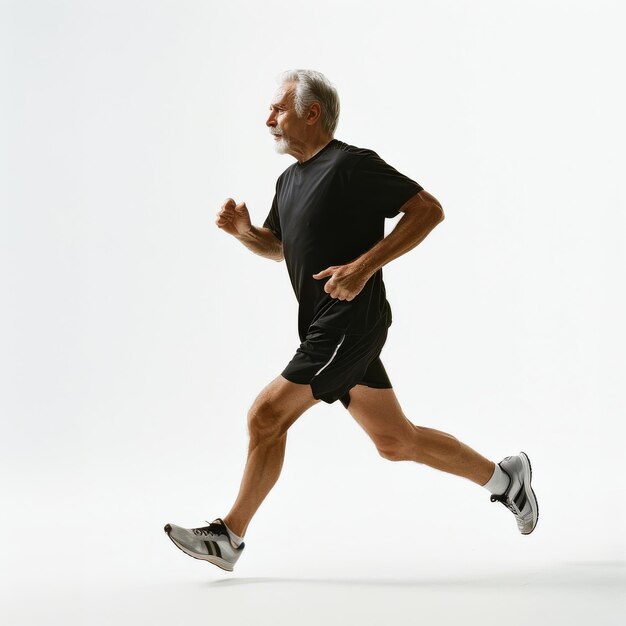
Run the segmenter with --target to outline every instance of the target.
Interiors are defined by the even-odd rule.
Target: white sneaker
[[[207,561],[227,571],[232,571],[245,546],[243,542],[237,548],[233,544],[222,519],[218,518],[207,526],[193,529],[188,529],[172,524],[166,524],[164,530],[175,545],[187,554],[195,558]]]
[[[529,535],[535,528],[539,517],[538,504],[534,492],[531,486],[532,470],[529,458],[523,451],[517,456],[506,457],[498,464],[505,473],[509,476],[510,480],[507,490],[501,495],[491,494],[491,502],[499,501],[515,514],[518,527],[522,534]]]

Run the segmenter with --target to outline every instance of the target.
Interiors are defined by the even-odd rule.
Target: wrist
[[[375,273],[379,269],[373,261],[367,255],[363,255],[351,263],[359,273],[364,277],[366,281],[370,279]]]
[[[253,233],[253,225],[251,224],[249,229],[242,233],[239,233],[239,232],[234,235],[236,239],[243,240],[248,239]]]

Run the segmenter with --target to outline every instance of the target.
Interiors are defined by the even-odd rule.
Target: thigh
[[[306,384],[297,384],[285,379],[282,375],[279,375],[266,386],[256,397],[249,412],[249,419],[263,423],[266,428],[273,429],[277,428],[282,432],[288,429],[290,425],[294,423],[299,416],[319,401],[313,397],[310,386]]]
[[[400,405],[393,388],[375,388],[359,384],[350,389],[350,401],[347,410],[356,421],[377,444],[385,441],[391,438],[400,439],[413,434],[415,427],[405,416]]]

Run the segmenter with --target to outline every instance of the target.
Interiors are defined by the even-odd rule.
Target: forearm
[[[283,252],[281,243],[267,228],[260,228],[253,225],[247,233],[235,237],[250,250],[256,254],[274,260],[279,261],[283,260]]]
[[[444,219],[443,211],[435,204],[428,207],[422,207],[416,210],[411,210],[406,212],[389,235],[380,241],[368,251],[353,262],[370,276],[389,262],[399,257],[417,246],[434,228],[440,222]]]
[[[367,282],[377,271],[390,261],[404,254],[419,244],[444,217],[443,210],[440,203],[428,192],[422,190],[404,204],[401,209],[404,215],[391,233],[358,258],[344,265],[331,266],[311,276],[317,280],[328,279],[323,290],[333,298],[350,301],[359,295]]]

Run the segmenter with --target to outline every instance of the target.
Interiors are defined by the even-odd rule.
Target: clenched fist
[[[365,285],[372,275],[356,265],[357,264],[350,263],[340,266],[332,266],[316,274],[311,275],[314,279],[319,280],[329,277],[329,279],[324,286],[324,291],[335,299],[351,301],[362,291]]]
[[[251,221],[248,209],[244,203],[237,204],[231,197],[226,200],[217,214],[217,218],[215,222],[219,228],[231,235],[236,236],[242,235],[249,231],[251,227]]]

